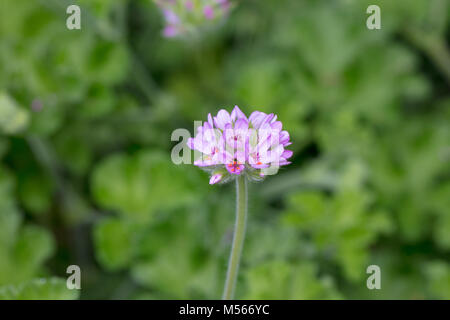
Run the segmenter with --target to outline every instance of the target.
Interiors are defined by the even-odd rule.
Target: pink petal
[[[203,13],[206,18],[210,20],[214,18],[214,12],[213,8],[210,5],[206,5],[203,10]]]
[[[207,116],[208,120],[208,122],[212,128],[214,125],[211,113],[208,113],[208,118]]]
[[[195,143],[194,138],[189,138],[187,142],[187,146],[191,149],[194,150],[195,148]]]
[[[219,128],[223,130],[227,124],[231,124],[231,119],[230,115],[226,110],[222,109],[218,112],[218,113],[216,117],[214,117],[214,122],[217,128]]]
[[[254,128],[258,129],[266,116],[266,114],[262,112],[256,111],[255,111],[250,115],[249,120]]]
[[[242,118],[238,118],[236,122],[235,123],[235,127],[234,125],[235,130],[247,130],[248,128],[249,123],[248,123],[247,119]]]
[[[244,165],[240,164],[239,164],[230,163],[226,165],[226,167],[227,171],[231,174],[237,175],[241,174],[245,167]]]
[[[289,150],[284,150],[282,154],[281,155],[282,158],[287,159],[291,157],[293,155],[293,151]]]
[[[231,114],[231,117],[232,121],[236,121],[236,120],[241,118],[247,120],[247,118],[244,113],[240,110],[240,108],[236,105],[233,110]]]
[[[272,123],[271,124],[271,128],[274,130],[281,131],[282,127],[282,123],[280,121],[276,121]]]
[[[187,0],[185,3],[185,6],[188,11],[192,11],[193,7],[193,4],[191,0]]]
[[[173,37],[177,36],[179,33],[179,32],[178,28],[172,25],[169,25],[164,28],[162,33],[164,37],[170,38]]]
[[[210,179],[209,184],[215,184],[219,182],[222,178],[222,174],[216,174],[212,175]]]
[[[175,25],[179,23],[180,21],[180,20],[177,14],[171,10],[165,9],[163,9],[163,14],[165,18],[166,21],[171,25]]]

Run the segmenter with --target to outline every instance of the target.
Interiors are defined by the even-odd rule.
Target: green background
[[[262,183],[250,185],[248,230],[236,293],[238,299],[450,299],[450,55],[448,45],[450,6],[447,0],[237,1],[228,19],[215,26],[199,26],[198,35],[166,40],[160,35],[164,23],[153,1],[70,1],[81,6],[82,30],[66,29],[67,1],[1,0],[0,5],[0,299],[217,299],[221,297],[234,220],[234,185],[208,186],[208,175],[192,165],[174,165],[170,159],[172,130],[183,127],[193,132],[193,120],[205,120],[207,113],[239,105],[247,114],[254,110],[276,113],[292,136],[293,163]],[[65,290],[66,268],[73,264],[81,266],[82,291]],[[381,8],[382,29],[370,31],[366,26],[368,4],[378,4]],[[368,290],[366,268],[374,264],[381,267],[381,290]]]

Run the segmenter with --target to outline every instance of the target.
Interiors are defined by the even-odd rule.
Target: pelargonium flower
[[[179,36],[197,31],[198,28],[201,27],[209,22],[221,19],[227,15],[231,8],[231,4],[230,0],[155,0],[155,2],[162,11],[166,25],[162,32],[163,36],[168,37],[174,37]]]
[[[244,175],[249,179],[255,181],[260,181],[267,175],[275,174],[279,167],[291,163],[287,160],[292,156],[293,152],[284,148],[291,144],[288,131],[282,130],[282,124],[273,113],[269,114],[255,110],[248,118],[236,105],[231,114],[222,108],[215,117],[208,113],[208,120],[198,127],[196,137],[188,139],[188,146],[200,154],[193,164],[211,172],[210,184],[221,182],[226,182],[237,176]]]

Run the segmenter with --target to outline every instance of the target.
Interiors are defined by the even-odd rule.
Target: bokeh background
[[[209,186],[207,174],[190,165],[175,166],[170,159],[172,130],[183,127],[193,132],[193,121],[206,119],[207,113],[238,105],[247,113],[257,109],[278,114],[293,141],[293,164],[259,184],[251,184],[248,230],[236,294],[239,299],[450,299],[450,52],[448,47],[450,4],[445,0],[389,0],[293,1],[238,0],[228,18],[214,25],[200,26],[197,34],[168,40],[160,35],[165,21],[152,0],[129,1],[0,0],[0,299],[218,299],[221,295],[234,222],[234,185]],[[73,2],[81,6],[82,30],[66,29],[66,7]],[[370,3],[381,6],[382,29],[371,31],[366,28],[366,8]],[[65,289],[66,268],[73,264],[81,266],[82,290]],[[368,290],[366,268],[373,264],[381,267],[382,290]]]

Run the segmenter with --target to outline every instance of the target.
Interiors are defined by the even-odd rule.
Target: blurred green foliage
[[[382,30],[370,31],[365,27],[366,7],[374,1],[359,0],[313,1],[300,0],[282,1],[259,0],[239,1],[226,23],[196,39],[167,40],[159,36],[163,23],[155,4],[148,0],[76,1],[82,9],[82,30],[67,30],[65,25],[67,1],[2,0],[0,12],[0,299],[171,299],[185,298],[212,299],[220,298],[232,234],[234,207],[233,185],[209,187],[207,177],[195,167],[170,162],[171,132],[178,127],[193,130],[193,121],[205,119],[207,113],[237,104],[246,112],[257,110],[277,113],[293,140],[294,163],[263,183],[250,185],[250,219],[237,292],[238,299],[450,299],[450,55],[448,47],[450,4],[445,0],[375,0],[381,8]],[[82,269],[82,291],[65,290],[66,268],[73,263]],[[366,268],[373,263],[382,267],[382,290],[368,290]]]
[[[18,286],[14,286],[12,285],[4,287],[0,289],[0,299],[5,300],[70,300],[77,299],[79,295],[79,292],[75,290],[69,290],[66,286],[66,281],[56,278],[52,278],[48,279],[36,279],[32,281],[24,283]]]

